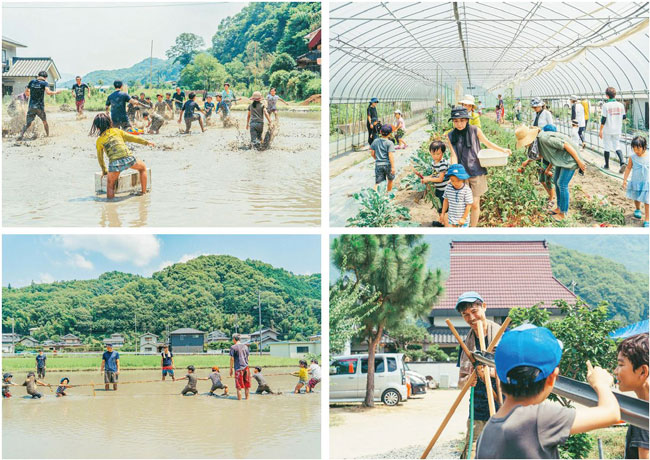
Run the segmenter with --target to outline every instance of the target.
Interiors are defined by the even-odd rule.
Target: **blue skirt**
[[[136,158],[133,156],[128,156],[113,161],[109,163],[108,172],[120,172],[128,169],[136,163]]]

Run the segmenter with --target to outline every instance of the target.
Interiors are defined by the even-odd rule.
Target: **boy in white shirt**
[[[612,87],[608,87],[605,92],[608,99],[602,106],[602,115],[599,136],[603,143],[605,162],[604,169],[609,169],[609,162],[610,152],[614,151],[618,157],[620,165],[620,174],[624,171],[626,166],[620,145],[620,138],[623,126],[623,122],[626,118],[625,108],[623,104],[615,100],[616,94],[616,89]]]

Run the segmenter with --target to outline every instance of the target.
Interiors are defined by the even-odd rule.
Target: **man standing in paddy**
[[[76,83],[72,87],[72,92],[75,98],[75,104],[78,116],[82,116],[85,103],[85,92],[87,89],[90,96],[90,88],[86,83],[82,83],[82,79],[78,75],[75,79]]]
[[[117,392],[117,383],[120,370],[119,353],[113,350],[112,344],[106,344],[107,351],[103,352],[100,373],[101,371],[104,375],[105,390],[109,390],[110,383],[113,383],[113,390]]]
[[[131,127],[131,124],[127,115],[126,108],[126,104],[130,102],[135,105],[141,106],[138,97],[131,96],[122,90],[123,86],[123,82],[117,79],[114,83],[115,91],[107,97],[106,106],[106,113],[108,114],[110,108],[110,116],[114,128],[125,130]]]
[[[249,356],[249,348],[244,344],[240,343],[240,334],[233,334],[233,344],[230,349],[230,376],[233,377],[233,368],[234,370],[235,381],[237,392],[237,396],[238,400],[241,400],[241,390],[244,389],[245,393],[245,399],[249,400],[250,382],[250,372],[248,360]]]
[[[46,137],[49,137],[49,126],[46,119],[44,97],[45,94],[50,95],[55,95],[60,93],[64,90],[51,91],[49,87],[49,83],[47,81],[48,74],[44,71],[40,71],[36,79],[31,80],[26,87],[30,90],[30,94],[26,119],[26,123],[22,129],[17,141],[22,141],[25,133],[37,116],[42,120],[46,135]]]
[[[480,295],[475,292],[465,292],[459,296],[456,306],[458,312],[471,329],[464,341],[470,351],[474,351],[480,349],[478,334],[479,333],[478,324],[482,323],[486,348],[499,331],[499,324],[486,319],[486,305]],[[472,385],[474,389],[474,418],[473,427],[474,431],[472,452],[476,452],[475,445],[490,416],[487,395],[487,388],[483,378],[483,365],[478,365],[477,370],[479,380],[475,375]],[[460,369],[458,387],[463,387],[474,371],[474,366],[467,355],[461,350],[457,364]],[[465,441],[465,447],[460,458],[468,458],[469,446],[469,433],[470,429],[468,417],[467,426],[467,433]],[[490,374],[493,389],[496,393],[495,370],[491,367]],[[499,409],[499,404],[495,399],[495,410]]]

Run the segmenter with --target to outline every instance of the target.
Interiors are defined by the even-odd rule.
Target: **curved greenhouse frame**
[[[608,86],[616,87],[618,99],[626,106],[629,121],[623,141],[629,151],[629,141],[635,131],[648,131],[648,2],[573,3],[537,2],[484,3],[464,2],[425,3],[332,3],[330,16],[330,157],[336,156],[364,145],[367,134],[365,124],[366,108],[371,97],[378,97],[380,118],[387,121],[394,109],[400,108],[411,125],[425,118],[426,113],[432,111],[442,121],[444,109],[454,104],[465,94],[472,94],[487,107],[495,107],[497,94],[505,95],[507,108],[515,98],[541,97],[554,113],[560,130],[569,133],[569,96],[574,94],[590,102],[590,121],[599,118],[598,110]],[[591,123],[587,131],[586,145],[599,151],[598,123]]]

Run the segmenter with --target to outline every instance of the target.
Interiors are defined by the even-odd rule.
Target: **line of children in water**
[[[223,382],[219,366],[213,366],[207,377],[197,377],[195,365],[188,365],[187,373],[184,377],[172,379],[175,381],[187,380],[186,386],[181,390],[181,394],[192,396],[198,394],[197,384],[199,380],[211,381],[211,387],[207,395],[216,396],[215,391],[220,389],[224,391],[220,396],[229,396],[229,386]],[[313,359],[309,368],[305,360],[299,360],[299,370],[291,374],[299,377],[299,381],[294,390],[298,394],[304,385],[306,394],[312,392],[321,379],[321,369],[317,360]],[[37,386],[46,386],[51,388],[52,385],[37,379],[36,374],[29,370],[25,382],[21,385],[26,387],[26,394],[37,400],[43,396],[38,390]],[[281,392],[273,391],[262,373],[262,367],[256,365],[253,369],[252,377],[259,383],[255,394],[282,394]],[[3,398],[12,398],[11,386],[21,386],[12,382],[13,375],[9,373],[3,373],[2,394]],[[56,397],[68,396],[67,390],[72,387],[69,377],[63,377],[56,390]]]

